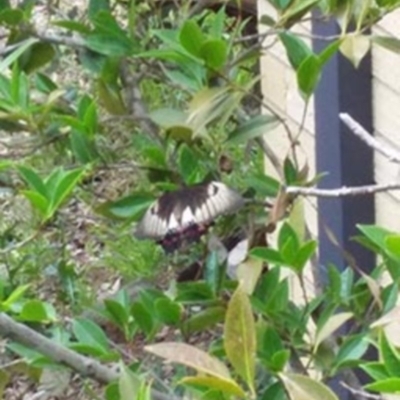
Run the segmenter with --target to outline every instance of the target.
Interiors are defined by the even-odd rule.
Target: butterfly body
[[[181,247],[182,245],[198,241],[203,234],[205,234],[215,218],[221,215],[234,212],[240,208],[244,203],[243,199],[241,195],[221,182],[212,181],[211,182],[183,188],[173,192],[169,192],[164,194],[150,206],[143,218],[139,223],[136,230],[136,237],[154,239],[163,247],[166,252],[172,252]]]

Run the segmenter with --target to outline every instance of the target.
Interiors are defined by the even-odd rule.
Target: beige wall
[[[374,135],[379,139],[395,147],[400,151],[400,55],[378,46],[372,45],[372,68]],[[271,108],[285,116],[293,131],[297,132],[304,110],[305,104],[298,92],[295,75],[288,62],[284,48],[280,43],[274,43],[263,57],[261,62],[262,88],[265,101]],[[376,195],[376,219],[377,223],[393,230],[400,231],[400,191]],[[311,175],[315,173],[314,134],[314,109],[312,100],[308,107],[304,128],[300,137],[303,158],[308,159]],[[400,181],[400,167],[390,162],[379,154],[375,154],[375,180],[379,183],[386,183]],[[400,9],[384,18],[373,30],[373,34],[394,36],[400,39]],[[281,126],[266,135],[266,140],[281,160],[289,152],[289,143],[286,133]],[[317,229],[317,217],[315,209],[315,200],[306,199],[306,218],[309,223],[311,231],[316,235]],[[275,16],[275,11],[266,0],[258,0],[259,16],[266,14],[271,16]],[[310,26],[302,25],[296,29],[304,34],[310,33]],[[273,168],[267,160],[267,173],[273,174]],[[264,25],[261,30],[268,29]]]
[[[372,48],[372,61],[374,132],[375,137],[395,147],[400,151],[400,55],[385,49],[375,44]],[[394,191],[390,193],[384,193],[376,195],[376,219],[377,223],[389,229],[400,231],[400,191]],[[379,154],[375,154],[375,178],[378,183],[386,183],[400,181],[400,169],[398,165],[390,162]],[[400,37],[400,9],[384,18],[373,30],[374,34],[379,35]]]
[[[297,89],[296,76],[288,61],[284,47],[277,41],[274,35],[263,44],[269,47],[261,59],[261,83],[262,91],[266,105],[265,112],[270,108],[286,119],[288,125],[295,136],[299,133],[299,129],[305,112],[305,119],[303,127],[298,138],[300,145],[297,154],[302,165],[307,162],[310,169],[310,176],[315,175],[314,130],[314,107],[312,98],[306,110],[306,104],[300,95]],[[265,140],[282,161],[290,151],[290,141],[284,128],[280,126],[265,135]],[[317,216],[315,208],[315,199],[306,199],[304,205],[309,228],[314,236],[317,232]],[[275,11],[266,0],[259,0],[258,5],[259,16],[266,14],[275,17]],[[310,25],[300,25],[296,30],[305,34],[310,34]],[[276,176],[276,172],[267,158],[266,169],[268,174]],[[261,25],[260,29],[265,31],[267,27]]]

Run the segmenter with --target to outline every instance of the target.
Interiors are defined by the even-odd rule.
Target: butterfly
[[[152,239],[157,241],[168,254],[178,249],[183,245],[198,241],[207,231],[217,217],[224,214],[234,213],[244,205],[244,199],[238,192],[221,182],[212,181],[207,183],[203,183],[166,193],[160,197],[150,206],[137,226],[135,236],[140,239]]]

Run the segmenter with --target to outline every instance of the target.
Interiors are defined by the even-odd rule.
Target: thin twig
[[[391,162],[400,163],[400,153],[391,147],[389,147],[376,139],[348,114],[346,113],[340,113],[339,118],[347,125],[350,130],[370,147],[380,153],[391,161]]]
[[[307,188],[305,187],[290,186],[285,189],[285,193],[306,196],[321,197],[336,198],[346,196],[352,196],[372,194],[382,192],[393,190],[400,190],[400,183],[392,183],[388,184],[380,184],[368,185],[356,187],[344,187],[332,189]]]
[[[362,400],[372,399],[373,400],[382,400],[382,396],[369,393],[365,391],[360,389],[356,389],[352,387],[345,382],[341,381],[340,384],[345,388],[351,392],[357,399]]]

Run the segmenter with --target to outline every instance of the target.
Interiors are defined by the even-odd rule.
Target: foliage
[[[59,345],[101,361],[119,363],[119,381],[102,388],[106,399],[151,399],[161,391],[172,397],[188,395],[201,399],[338,399],[327,383],[342,374],[362,370],[371,378],[363,389],[380,393],[399,393],[399,341],[393,330],[398,318],[399,235],[377,226],[360,226],[357,240],[381,258],[369,277],[352,264],[344,272],[331,265],[319,267],[325,281],[324,290],[309,291],[304,269],[317,258],[317,238],[306,238],[304,214],[294,219],[302,201],[285,192],[287,185],[313,186],[323,176],[310,176],[308,166],[298,166],[295,150],[278,164],[281,180],[263,173],[264,141],[276,126],[286,123],[259,96],[257,66],[267,38],[281,42],[297,79],[298,89],[306,105],[318,85],[322,70],[339,51],[357,68],[373,44],[399,53],[400,39],[370,34],[370,28],[399,5],[398,1],[353,2],[269,0],[277,13],[261,16],[260,23],[265,31],[255,39],[250,33],[256,17],[249,15],[250,21],[227,13],[234,2],[216,8],[193,11],[191,3],[155,2],[92,0],[82,9],[59,13],[48,4],[51,32],[37,27],[35,2],[25,1],[16,8],[8,0],[0,1],[0,20],[8,37],[0,67],[0,146],[5,146],[4,159],[0,163],[0,191],[3,217],[0,223],[0,254],[1,260],[0,311],[37,329]],[[171,257],[162,255],[154,244],[133,239],[131,227],[160,193],[211,179],[223,180],[243,194],[247,204],[238,214],[216,221],[213,231],[217,249],[204,241]],[[340,34],[328,40],[325,49],[316,54],[302,35],[292,30],[306,16],[315,11],[339,21]],[[124,286],[95,306],[96,318],[80,313],[112,273],[128,278],[151,277],[151,286],[139,286],[134,295]],[[7,345],[8,357],[19,357],[39,374],[61,365],[30,347],[10,340]],[[222,241],[240,230],[248,233],[248,241],[234,252],[221,255]],[[180,269],[198,263],[205,269],[202,280],[184,282],[174,279]],[[166,372],[144,354],[137,358],[128,346],[132,345],[179,366]],[[39,295],[43,286],[56,275],[56,296]],[[301,300],[292,296],[291,280],[296,278],[302,291]],[[1,392],[13,376],[5,370],[0,385]],[[378,359],[366,359],[367,349],[376,348]],[[264,237],[276,232],[276,244],[267,244]],[[97,267],[105,267],[107,272],[96,281]],[[383,288],[379,282],[388,273],[391,282]],[[272,208],[266,209],[265,196]]]

